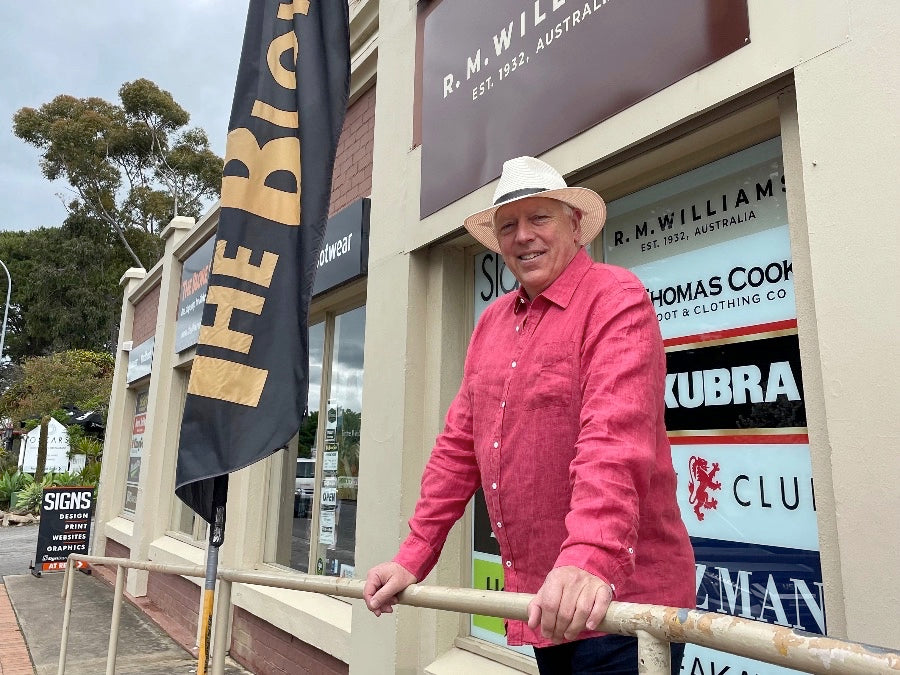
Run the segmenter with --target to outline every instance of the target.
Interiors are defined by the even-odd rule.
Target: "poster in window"
[[[149,393],[147,389],[136,394],[135,411],[132,423],[132,429],[131,444],[129,449],[128,468],[126,476],[125,498],[123,508],[124,513],[134,515],[136,509],[145,431],[146,425],[147,409]]]
[[[603,238],[604,261],[631,269],[643,282],[655,310],[666,349],[668,371],[665,386],[666,421],[678,483],[678,502],[696,553],[697,608],[825,634],[824,592],[819,553],[814,482],[812,477],[797,326],[792,263],[780,138],[775,138],[610,203]],[[683,668],[684,672],[729,668],[762,674],[792,672],[688,644]]]

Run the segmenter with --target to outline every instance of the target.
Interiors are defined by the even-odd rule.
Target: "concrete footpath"
[[[28,571],[30,559],[34,556],[38,529],[36,525],[0,528],[0,675],[33,675],[32,662],[23,636],[3,582],[3,576],[11,574],[20,574]]]
[[[10,574],[10,558],[24,556],[16,567],[26,572],[35,550],[37,526],[0,529],[0,548],[3,552],[3,565],[0,571],[0,606],[0,675],[41,675],[57,673],[61,640],[64,604],[60,596],[64,573],[48,573],[37,579],[29,573]],[[105,672],[112,610],[113,588],[100,578],[76,572],[65,673],[75,675],[94,675]],[[115,673],[150,675],[173,675],[196,673],[197,661],[142,612],[124,599],[122,609]],[[248,672],[228,658],[225,672],[229,675],[240,675]]]

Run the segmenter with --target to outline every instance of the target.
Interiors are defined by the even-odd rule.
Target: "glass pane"
[[[177,497],[173,495],[172,528],[177,531],[188,535],[195,539],[197,538],[196,531],[197,522],[201,520],[198,515]],[[187,391],[187,386],[190,374],[190,370],[176,370],[174,374],[175,381],[180,388],[181,396],[180,400],[181,408],[181,414],[183,415]],[[180,423],[179,425],[179,436],[180,434]]]
[[[196,514],[188,507],[176,497],[176,503],[175,514],[176,518],[175,529],[180,532],[193,536],[195,520]]]
[[[322,460],[321,506],[318,532],[317,573],[332,576],[353,577],[355,572],[355,539],[363,376],[363,354],[365,319],[365,306],[336,317],[333,360],[325,426],[325,448]]]
[[[307,404],[307,418],[298,433],[298,455],[296,461],[292,534],[290,566],[294,569],[305,572],[309,569],[310,532],[311,525],[316,449],[316,438],[322,377],[322,365],[324,344],[325,324],[322,322],[309,327],[309,382]]]
[[[134,515],[136,507],[140,474],[143,445],[143,440],[146,423],[148,396],[149,390],[145,389],[136,394],[135,411],[132,426],[132,440],[129,455],[128,473],[126,477],[125,498],[123,508],[124,514]]]

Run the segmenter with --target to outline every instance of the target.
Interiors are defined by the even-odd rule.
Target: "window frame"
[[[321,506],[322,469],[328,399],[327,394],[331,388],[334,352],[335,324],[339,316],[366,306],[365,277],[315,299],[311,306],[308,323],[309,327],[324,322],[324,334],[322,354],[322,374],[319,391],[318,421],[315,436],[316,446],[314,485],[310,523],[310,544],[307,561],[307,573],[315,574],[315,553],[318,545],[317,536]],[[272,458],[269,468],[269,485],[276,488],[269,490],[268,511],[271,515],[264,545],[262,566],[283,572],[304,573],[299,569],[291,567],[290,552],[287,550],[287,564],[280,561],[285,559],[285,546],[290,546],[291,528],[288,524],[293,522],[293,500],[298,438],[296,433],[284,451],[279,452]],[[349,603],[349,599],[331,596],[340,601]]]

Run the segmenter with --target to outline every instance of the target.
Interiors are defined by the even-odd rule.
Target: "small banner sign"
[[[89,541],[94,502],[94,488],[85,486],[46,487],[43,491],[36,555],[32,573],[36,576],[40,576],[42,572],[65,571],[67,564],[67,559],[70,554],[87,554]],[[88,563],[78,562],[75,569],[89,570]]]

